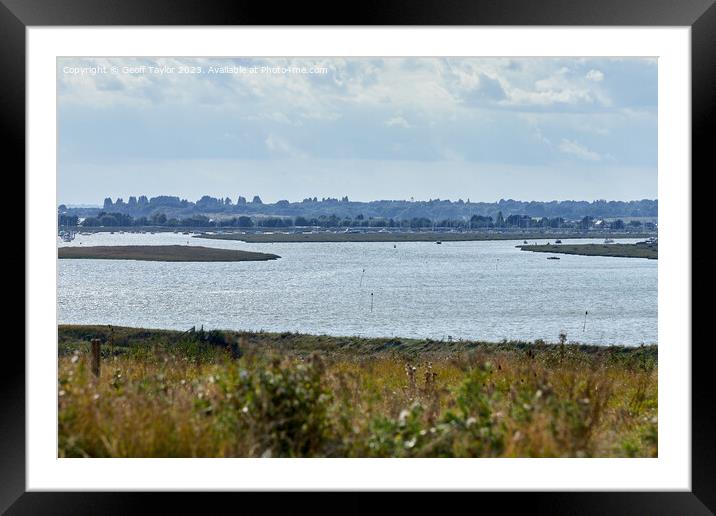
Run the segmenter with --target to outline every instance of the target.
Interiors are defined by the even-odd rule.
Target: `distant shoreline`
[[[658,259],[658,248],[656,245],[650,246],[642,243],[632,244],[565,244],[531,245],[524,245],[516,246],[525,251],[590,256]]]
[[[165,245],[167,246],[105,246],[83,247],[58,247],[58,259],[103,259],[153,261],[180,262],[227,262],[250,261],[264,261],[278,259],[279,255],[264,253],[210,248],[195,246]]]
[[[585,233],[538,233],[534,232],[520,233],[459,232],[454,233],[446,232],[376,232],[356,233],[334,232],[322,232],[318,233],[218,233],[212,234],[202,233],[193,237],[198,238],[241,241],[249,243],[280,243],[303,242],[325,243],[336,242],[439,242],[448,241],[475,241],[547,239],[578,239],[603,238],[605,234],[596,235]],[[648,234],[611,233],[608,237],[615,238],[646,238]]]

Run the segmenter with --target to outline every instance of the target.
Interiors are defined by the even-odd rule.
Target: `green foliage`
[[[324,367],[319,355],[314,355],[308,362],[291,365],[274,358],[267,367],[255,370],[253,374],[244,369],[240,371],[236,397],[242,417],[238,432],[248,432],[258,449],[252,450],[264,457],[286,457],[321,456],[331,429],[327,414],[331,395],[322,378]]]

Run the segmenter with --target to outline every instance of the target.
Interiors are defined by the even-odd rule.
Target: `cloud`
[[[601,82],[604,78],[604,74],[600,71],[595,69],[591,69],[586,75],[586,79],[587,79],[594,82]]]
[[[475,76],[476,82],[473,87],[464,92],[463,96],[463,100],[469,104],[477,104],[503,101],[507,96],[500,81],[483,73],[478,72]]]
[[[657,136],[657,68],[654,61],[638,58],[336,58],[141,58],[62,58],[58,60],[58,162],[65,170],[80,163],[105,161],[209,159],[256,160],[264,163],[278,159],[375,160],[390,161],[492,163],[515,166],[549,166],[566,160],[634,167],[655,167]],[[63,73],[64,66],[143,67],[324,67],[327,73],[313,74],[278,73],[234,74],[146,74],[88,75]]]
[[[562,139],[558,147],[560,152],[571,155],[583,160],[590,161],[599,161],[602,157],[597,153],[592,151],[583,145],[577,142],[566,139]]]
[[[453,113],[466,107],[514,110],[599,110],[623,99],[630,103],[637,99],[655,106],[656,70],[652,60],[638,58],[622,59],[556,58],[243,58],[64,58],[58,62],[59,99],[62,104],[147,106],[160,104],[177,105],[199,104],[239,112],[243,115],[282,112],[292,121],[299,118],[335,120],[351,109],[385,106],[402,109],[404,118],[409,119],[410,111],[418,111],[432,115]],[[93,67],[102,66],[109,70],[147,67],[175,69],[182,67],[221,68],[324,68],[326,73],[312,74],[278,73],[161,74],[123,73],[104,75],[63,73],[64,67]],[[603,78],[608,75],[610,79],[608,88]]]
[[[283,124],[291,126],[299,126],[303,123],[299,120],[292,120],[282,112],[262,112],[257,114],[250,114],[245,116],[244,119],[248,121],[264,121],[273,122],[279,124]]]
[[[401,116],[395,116],[390,118],[383,123],[389,127],[396,127],[411,128],[412,126],[406,119]]]

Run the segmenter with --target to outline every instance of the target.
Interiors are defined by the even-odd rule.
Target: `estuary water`
[[[327,335],[452,339],[557,341],[560,331],[566,331],[569,341],[610,345],[657,344],[657,260],[559,255],[560,260],[548,260],[549,254],[526,252],[514,247],[523,241],[428,242],[380,243],[256,243],[195,238],[182,234],[99,233],[79,236],[72,242],[57,245],[194,245],[275,253],[282,258],[268,262],[180,263],[112,260],[58,260],[58,323],[63,324],[101,324],[186,330],[193,326],[239,330],[292,331]],[[599,243],[603,240],[566,240],[562,243]],[[621,239],[616,242],[632,243],[638,240]]]

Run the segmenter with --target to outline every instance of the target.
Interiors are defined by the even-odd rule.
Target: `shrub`
[[[324,448],[330,436],[330,426],[327,417],[327,410],[331,397],[322,377],[324,366],[318,355],[313,355],[306,363],[292,363],[287,360],[273,359],[267,368],[255,370],[253,374],[242,369],[238,386],[237,399],[242,404],[240,411],[242,415],[239,431],[248,432],[258,448],[251,453],[266,457],[289,457],[320,456],[324,454]]]

